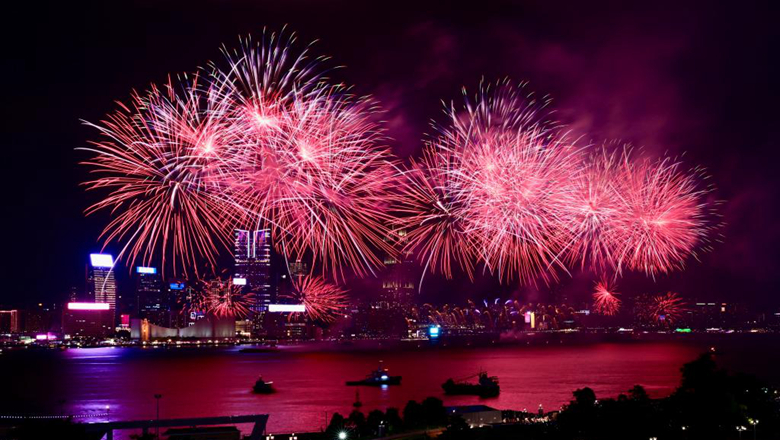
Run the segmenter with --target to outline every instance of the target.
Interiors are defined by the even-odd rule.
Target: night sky
[[[236,47],[239,37],[289,25],[304,43],[318,38],[314,52],[333,56],[333,65],[345,65],[329,76],[355,86],[356,93],[373,95],[385,108],[392,149],[402,157],[418,154],[432,118],[441,118],[442,100],[459,99],[462,85],[473,90],[483,77],[490,82],[504,77],[530,81],[530,89],[553,96],[557,117],[584,143],[620,139],[655,154],[684,155],[685,165],[705,167],[717,185],[716,198],[724,200],[724,241],[685,270],[654,281],[634,274],[621,281],[625,293],[655,293],[673,289],[688,297],[736,299],[760,306],[779,305],[780,231],[778,199],[780,185],[778,103],[778,15],[769,9],[769,3],[676,2],[622,2],[589,4],[557,2],[471,2],[469,8],[455,8],[447,2],[392,1],[379,8],[374,1],[251,1],[128,2],[124,1],[33,3],[18,11],[5,11],[3,63],[3,196],[4,225],[0,306],[63,300],[70,285],[81,286],[87,254],[100,249],[97,237],[107,216],[84,217],[83,210],[97,199],[78,185],[87,175],[77,162],[85,156],[73,150],[97,136],[79,120],[98,121],[133,89],[144,90],[151,83],[163,83],[169,73],[189,72],[220,56],[219,46]],[[525,299],[544,299],[550,288],[501,287],[485,276],[475,286],[428,277],[422,289],[425,299],[436,300],[515,295]],[[574,273],[553,288],[589,293],[592,275]],[[352,288],[358,293],[370,284],[362,281]]]

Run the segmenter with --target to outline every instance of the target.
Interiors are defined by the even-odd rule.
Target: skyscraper
[[[384,272],[380,277],[381,281],[380,300],[380,306],[387,308],[412,305],[416,299],[415,291],[416,291],[415,263],[411,252],[405,251],[400,252],[398,256],[386,255],[384,259],[385,268]],[[394,235],[385,239],[389,243],[404,243],[406,239],[406,230],[393,231]]]
[[[170,305],[167,296],[167,292],[163,291],[160,275],[155,267],[142,267],[136,267],[136,313],[138,318],[146,319],[151,323],[157,325],[167,327],[171,326],[170,311]]]
[[[266,229],[258,230],[244,230],[236,229],[235,234],[235,258],[234,279],[245,283],[246,291],[254,293],[256,298],[253,310],[257,312],[265,312],[272,300],[271,275],[271,253],[270,230]]]
[[[113,270],[114,264],[113,257],[109,254],[90,254],[90,264],[87,283],[90,296],[96,303],[105,303],[109,304],[109,309],[116,313],[117,288]]]

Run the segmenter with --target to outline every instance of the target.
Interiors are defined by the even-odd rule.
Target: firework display
[[[667,159],[653,160],[634,157],[632,149],[577,148],[556,125],[545,118],[546,100],[538,100],[519,87],[503,80],[494,86],[482,86],[474,101],[467,98],[464,108],[447,106],[447,123],[438,127],[439,134],[429,141],[422,160],[413,164],[401,173],[400,193],[394,206],[398,214],[395,223],[409,232],[405,250],[415,252],[425,267],[451,278],[453,264],[457,264],[471,276],[475,265],[480,264],[503,280],[518,278],[525,284],[554,280],[573,263],[596,271],[611,270],[621,274],[624,269],[643,272],[652,277],[682,267],[688,257],[697,255],[697,247],[705,248],[711,227],[708,217],[710,211],[705,196],[711,189],[698,187],[699,171],[683,172],[681,163]]]
[[[382,254],[414,253],[425,272],[440,273],[450,279],[458,269],[473,278],[479,267],[506,283],[517,279],[522,284],[553,281],[574,266],[601,272],[641,271],[652,278],[680,268],[706,246],[712,228],[706,196],[711,188],[700,188],[701,171],[686,172],[678,160],[640,158],[630,147],[619,149],[580,147],[550,118],[547,97],[538,97],[508,80],[482,85],[473,99],[464,92],[465,105],[447,104],[445,120],[427,140],[421,157],[402,167],[385,145],[384,131],[374,100],[351,95],[345,86],[329,84],[321,57],[310,57],[308,46],[296,54],[294,34],[264,33],[260,41],[243,40],[238,50],[224,49],[224,68],[218,62],[143,93],[133,94],[131,102],[93,126],[102,137],[85,149],[92,156],[84,162],[95,176],[85,187],[106,194],[86,212],[108,211],[111,217],[101,236],[105,244],[118,243],[129,266],[161,259],[164,270],[187,274],[206,262],[213,269],[220,254],[227,252],[230,233],[235,228],[269,228],[274,249],[290,260],[309,259],[322,274],[338,281],[349,277],[345,270],[364,277],[383,265]],[[319,277],[296,279],[295,292],[312,319],[327,321],[343,300],[343,291]],[[205,301],[212,313],[244,316],[246,298],[230,292]],[[599,282],[594,297],[600,314],[615,314],[621,302],[606,284]],[[388,240],[398,229],[406,232],[401,243]]]
[[[618,297],[619,293],[615,292],[615,287],[603,276],[596,284],[593,296],[594,306],[595,312],[603,315],[610,316],[617,314],[621,305],[621,301]]]
[[[295,58],[288,53],[294,40],[272,35],[255,46],[249,39],[238,52],[226,51],[229,68],[222,72],[214,64],[179,87],[170,82],[162,93],[156,87],[147,95],[135,95],[133,109],[125,107],[100,124],[93,124],[105,137],[86,150],[95,155],[85,163],[99,176],[86,184],[91,189],[109,189],[109,195],[88,209],[89,213],[104,209],[110,210],[113,218],[103,233],[106,244],[115,241],[125,243],[120,256],[145,262],[157,257],[163,258],[163,267],[176,273],[196,267],[202,259],[213,264],[232,227],[271,227],[276,249],[297,259],[309,254],[336,278],[343,275],[344,266],[363,276],[382,264],[376,250],[393,251],[382,239],[387,233],[384,204],[389,188],[386,182],[395,171],[388,151],[381,144],[383,133],[375,119],[376,106],[368,99],[351,97],[343,87],[324,84],[316,71],[316,60],[308,64],[305,55]]]

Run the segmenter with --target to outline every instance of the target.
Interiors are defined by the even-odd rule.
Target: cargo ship
[[[483,371],[478,374],[479,379],[477,383],[468,383],[461,380],[457,382],[451,378],[441,385],[446,395],[477,395],[481,397],[496,397],[500,392],[500,388],[497,377],[489,375]]]

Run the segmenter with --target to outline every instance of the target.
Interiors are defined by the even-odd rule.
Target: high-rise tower
[[[253,310],[257,312],[265,312],[272,300],[271,273],[271,253],[270,230],[266,229],[256,230],[244,230],[236,229],[235,234],[235,257],[234,280],[243,280],[246,291],[254,293],[256,298]]]
[[[148,319],[150,323],[166,327],[170,326],[170,302],[167,297],[167,292],[163,292],[161,279],[156,267],[144,267],[140,266],[136,268],[136,295],[137,307],[135,311],[138,317],[144,319]]]
[[[114,314],[116,313],[117,297],[117,287],[114,272],[114,262],[113,257],[109,254],[90,254],[90,266],[88,272],[87,284],[90,297],[97,303],[107,303]]]

